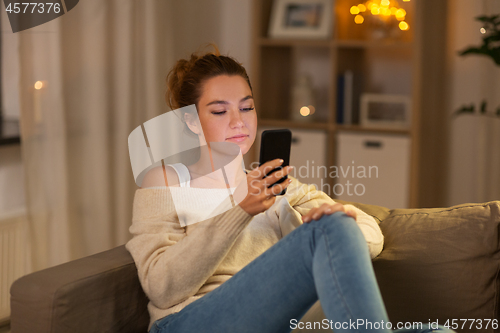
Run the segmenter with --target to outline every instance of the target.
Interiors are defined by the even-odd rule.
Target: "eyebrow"
[[[207,106],[217,104],[229,104],[229,102],[228,101],[220,100],[215,100],[205,105]],[[250,99],[253,99],[253,96],[249,95],[240,100],[240,103]]]

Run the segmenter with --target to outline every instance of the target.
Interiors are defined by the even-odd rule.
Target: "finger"
[[[263,179],[264,184],[268,186],[273,184],[280,180],[282,178],[290,173],[293,168],[293,166],[288,166],[284,168],[276,171],[267,177]]]
[[[288,179],[283,182],[279,184],[273,185],[273,186],[266,189],[266,194],[269,195],[275,196],[281,193],[284,189],[288,187],[291,182],[291,179]]]
[[[313,215],[312,218],[315,220],[317,220],[326,214],[328,215],[332,213],[330,209],[331,205],[326,203],[325,203],[321,205]]]
[[[320,206],[321,207],[311,209],[303,218],[304,222],[308,223],[309,222],[313,220],[319,220],[322,216],[326,214],[329,215],[339,211],[345,211],[345,209],[343,205],[338,203],[331,205],[326,203]]]
[[[269,173],[275,169],[280,167],[283,163],[284,161],[281,159],[274,159],[276,160],[269,161],[263,164],[259,167],[261,174],[260,173],[261,178],[262,178],[266,177]]]
[[[247,174],[249,176],[253,178],[260,179],[261,179],[269,172],[279,166],[283,163],[283,161],[279,159],[275,159],[267,162],[255,168]]]
[[[312,221],[312,216],[315,214],[318,209],[319,208],[312,208],[308,213],[303,216],[302,215],[302,219],[304,223],[308,223],[308,222]]]
[[[332,205],[328,205],[330,206],[326,209],[326,213],[331,214],[340,211],[345,212],[346,210],[344,205],[339,203],[335,203]]]
[[[349,216],[353,217],[356,221],[357,217],[357,213],[356,210],[353,209],[349,207],[348,207],[346,208],[345,209],[345,213]]]

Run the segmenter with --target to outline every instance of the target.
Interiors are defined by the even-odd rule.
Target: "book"
[[[351,70],[347,70],[338,76],[337,89],[337,123],[346,125],[359,124],[360,103],[360,99],[363,89],[362,75]]]

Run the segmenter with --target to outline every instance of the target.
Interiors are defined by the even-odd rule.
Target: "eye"
[[[212,111],[211,113],[215,115],[221,115],[227,112],[225,111]]]
[[[239,109],[242,111],[246,112],[254,110],[254,107],[250,107],[252,108],[245,108]]]

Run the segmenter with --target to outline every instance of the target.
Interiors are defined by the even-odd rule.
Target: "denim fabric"
[[[150,333],[191,333],[195,332],[218,333],[269,333],[290,332],[293,327],[291,320],[297,322],[319,298],[322,308],[332,327],[336,324],[339,328],[334,332],[391,332],[390,328],[367,329],[366,326],[353,327],[352,323],[359,319],[373,323],[388,323],[388,318],[376,280],[365,239],[354,219],[340,212],[329,215],[325,215],[320,220],[301,225],[261,255],[216,289],[190,304],[179,312],[156,321],[151,328]],[[424,333],[432,330],[426,328],[419,330],[400,330],[406,333],[414,332]]]

